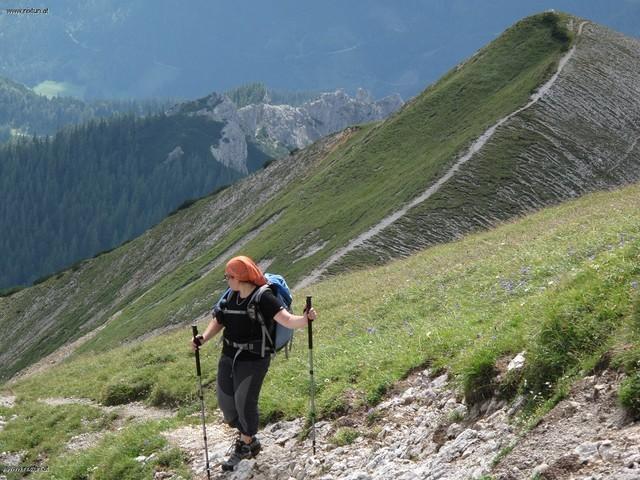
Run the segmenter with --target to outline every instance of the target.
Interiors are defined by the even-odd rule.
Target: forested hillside
[[[116,114],[124,114],[147,115],[161,112],[173,102],[158,100],[136,101],[127,101],[109,100],[85,102],[71,97],[57,97],[49,98],[37,94],[25,86],[5,78],[0,77],[0,142],[4,142],[17,135],[42,135],[53,134],[67,125],[84,123],[93,119],[110,117]]]
[[[68,128],[52,137],[23,139],[0,148],[0,190],[3,196],[0,209],[0,288],[29,283],[46,273],[54,272],[80,259],[114,247],[138,235],[188,200],[203,196],[242,177],[241,173],[216,161],[208,149],[219,141],[224,124],[203,117],[171,116],[160,115],[143,119],[125,116],[110,120],[93,121],[85,125]],[[249,143],[247,167],[251,172],[261,166],[269,158]]]

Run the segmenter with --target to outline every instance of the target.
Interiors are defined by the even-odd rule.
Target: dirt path
[[[146,406],[140,402],[134,402],[126,404],[113,406],[104,406],[90,399],[82,398],[72,398],[52,397],[38,400],[44,403],[53,406],[75,404],[87,405],[95,407],[107,413],[117,413],[119,417],[141,420],[156,420],[175,416],[175,412],[169,410]]]
[[[168,410],[146,406],[140,402],[136,402],[114,406],[104,406],[92,400],[84,398],[66,398],[54,397],[52,398],[39,399],[39,401],[51,406],[68,405],[72,404],[77,405],[86,405],[98,408],[105,413],[118,415],[110,429],[110,431],[119,429],[125,425],[128,421],[141,422],[175,417],[175,412]],[[80,434],[71,438],[67,445],[67,450],[72,451],[76,451],[93,447],[101,440],[108,431],[100,431]]]

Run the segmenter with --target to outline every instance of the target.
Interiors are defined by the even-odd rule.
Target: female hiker
[[[225,422],[237,429],[239,433],[230,456],[222,465],[222,470],[233,470],[241,460],[254,457],[259,453],[261,446],[256,436],[259,421],[258,400],[263,381],[270,365],[272,350],[263,351],[263,331],[258,321],[251,319],[252,309],[252,297],[262,285],[267,283],[262,271],[249,257],[239,256],[232,259],[227,263],[224,276],[231,291],[223,308],[214,308],[213,317],[203,334],[196,337],[191,344],[194,350],[223,331],[223,343],[222,354],[219,360],[217,376],[217,394],[218,404],[223,413]],[[261,313],[267,328],[275,321],[290,329],[301,328],[317,318],[316,311],[312,308],[301,316],[291,314],[270,289],[266,289],[255,306]]]

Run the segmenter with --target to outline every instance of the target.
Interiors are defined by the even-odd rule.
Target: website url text
[[[6,8],[5,10],[6,14],[11,15],[36,15],[49,14],[49,8]]]
[[[48,466],[0,466],[0,473],[20,473],[41,472],[48,472]]]

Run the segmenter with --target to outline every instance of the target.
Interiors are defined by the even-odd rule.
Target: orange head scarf
[[[266,284],[267,282],[262,271],[251,258],[244,256],[238,256],[233,258],[226,264],[225,273],[231,275],[240,281],[253,283],[254,285],[261,286]]]

